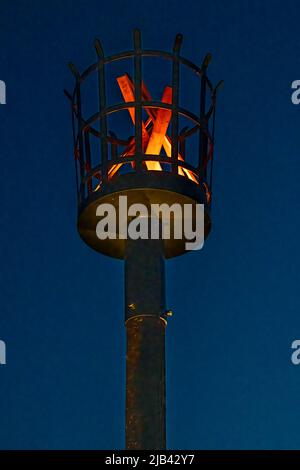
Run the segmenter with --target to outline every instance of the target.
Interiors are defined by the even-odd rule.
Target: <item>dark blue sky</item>
[[[167,331],[167,419],[169,448],[220,449],[249,449],[300,448],[300,369],[290,363],[291,341],[300,338],[299,259],[300,198],[299,185],[300,108],[290,102],[290,84],[300,78],[299,1],[167,1],[150,3],[145,1],[15,1],[1,0],[0,31],[0,78],[7,84],[7,104],[0,107],[1,177],[1,227],[0,338],[7,343],[7,366],[0,366],[0,449],[62,449],[122,448],[124,444],[124,400],[125,332],[123,324],[123,263],[94,253],[81,241],[76,231],[76,198],[69,105],[62,92],[63,88],[72,88],[73,80],[66,63],[71,60],[82,70],[94,61],[93,40],[98,35],[107,53],[120,51],[132,46],[132,28],[142,28],[144,47],[170,49],[177,31],[184,34],[183,54],[199,64],[207,51],[214,53],[209,75],[215,83],[222,78],[226,83],[218,99],[214,187],[213,230],[204,250],[167,262],[167,305],[175,310]]]

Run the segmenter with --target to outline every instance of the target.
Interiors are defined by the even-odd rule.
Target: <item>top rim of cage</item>
[[[98,60],[90,65],[81,74],[77,67],[71,62],[68,63],[69,68],[78,83],[82,83],[87,77],[104,65],[123,59],[133,58],[137,56],[141,57],[160,57],[172,61],[176,61],[192,70],[200,77],[205,76],[207,84],[211,92],[215,94],[217,89],[223,84],[223,80],[220,80],[214,88],[211,82],[206,75],[206,71],[212,59],[212,55],[210,52],[206,54],[200,67],[190,60],[180,55],[180,51],[183,40],[183,35],[180,33],[176,34],[173,46],[173,51],[170,52],[158,49],[143,49],[141,42],[141,31],[137,28],[133,30],[133,43],[134,47],[132,50],[128,50],[107,56],[105,56],[103,46],[98,38],[95,39],[94,44]]]

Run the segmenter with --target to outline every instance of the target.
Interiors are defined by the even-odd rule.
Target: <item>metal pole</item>
[[[161,240],[128,240],[125,261],[125,320],[127,336],[126,373],[126,449],[166,449],[165,393],[165,335],[166,321],[164,317],[165,307],[165,280],[163,246]]]

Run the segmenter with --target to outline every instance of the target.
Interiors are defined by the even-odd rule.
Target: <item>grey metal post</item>
[[[166,449],[165,395],[165,334],[166,322],[164,318],[165,306],[165,278],[163,248],[161,240],[128,240],[127,244],[125,260],[125,315],[127,338],[126,373],[126,449]]]

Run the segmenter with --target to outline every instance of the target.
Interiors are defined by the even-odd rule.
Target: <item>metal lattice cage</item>
[[[126,173],[158,172],[167,173],[189,179],[193,183],[202,187],[205,192],[207,205],[211,200],[212,171],[214,144],[214,127],[216,92],[219,84],[214,88],[206,74],[211,57],[208,53],[200,67],[179,55],[183,37],[178,34],[175,39],[172,52],[153,50],[143,50],[141,46],[141,35],[139,30],[134,30],[134,50],[105,57],[100,41],[94,41],[98,60],[80,74],[73,64],[68,64],[77,81],[72,95],[66,92],[71,101],[73,120],[74,150],[76,169],[79,207],[85,203],[93,193],[100,191],[113,180]],[[161,99],[153,100],[146,84],[147,77],[143,77],[143,62],[152,57],[158,57],[172,63],[171,85],[164,86]],[[200,99],[197,113],[180,106],[180,79],[182,66],[186,68],[197,77],[199,84]],[[109,64],[125,59],[133,59],[133,75],[124,70],[123,74],[111,79],[119,89],[121,101],[112,105],[107,104],[107,76],[106,69]],[[84,116],[83,109],[82,89],[92,74],[97,76],[98,109],[91,116]],[[117,131],[107,124],[109,117],[124,110],[128,112],[134,126],[134,134],[126,139],[118,137]],[[197,149],[193,149],[194,162],[190,163],[190,155],[185,149],[190,137],[198,135]],[[179,118],[184,116],[186,125],[180,130]],[[98,144],[91,146],[91,140],[95,137]],[[185,89],[189,85],[184,83]]]

